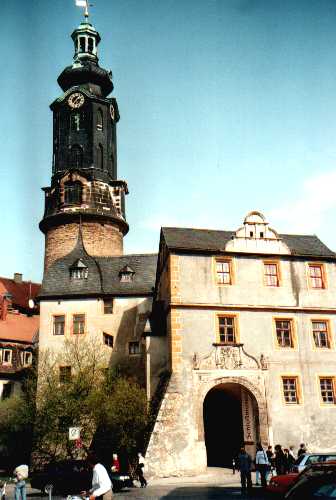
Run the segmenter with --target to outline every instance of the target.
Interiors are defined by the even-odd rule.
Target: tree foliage
[[[133,379],[124,376],[116,370],[102,368],[105,364],[103,356],[96,346],[80,339],[82,341],[67,341],[59,356],[47,351],[40,354],[37,385],[34,370],[30,375],[21,394],[0,403],[0,435],[7,435],[6,439],[0,440],[0,444],[12,453],[10,444],[16,442],[18,437],[24,435],[29,436],[24,445],[28,452],[32,447],[35,454],[48,460],[59,458],[74,457],[92,447],[107,457],[115,451],[132,457],[142,446],[149,418],[145,391]],[[82,451],[75,447],[75,443],[67,438],[69,426],[77,426],[81,428]],[[71,379],[67,382],[59,383],[59,365],[71,366]]]

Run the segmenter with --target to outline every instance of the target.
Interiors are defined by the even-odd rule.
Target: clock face
[[[115,117],[115,115],[114,108],[112,104],[110,106],[110,115],[112,119],[113,121]]]
[[[79,93],[80,92],[75,92],[70,95],[67,102],[68,102],[68,105],[72,108],[78,108],[82,106],[84,102],[84,98],[83,94]]]

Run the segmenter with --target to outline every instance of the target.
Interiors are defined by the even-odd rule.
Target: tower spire
[[[88,0],[75,0],[76,4],[76,6],[84,8],[84,15],[86,23],[88,21],[89,13],[89,4]]]

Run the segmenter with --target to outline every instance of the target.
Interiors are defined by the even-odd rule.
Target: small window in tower
[[[262,232],[260,232],[260,238],[264,238],[264,233]]]
[[[98,161],[97,168],[101,170],[103,170],[104,166],[104,154],[103,147],[100,143],[97,151],[98,155]]]
[[[73,280],[80,280],[87,279],[88,275],[88,269],[84,262],[83,263],[82,259],[79,259],[71,266],[70,271],[70,278]]]
[[[94,39],[90,37],[88,39],[88,52],[92,53],[94,48]]]
[[[81,204],[82,200],[82,185],[80,182],[76,181],[77,182],[69,182],[64,184],[64,204],[69,205],[74,205]]]
[[[103,130],[103,114],[101,109],[98,109],[97,114],[97,130]]]
[[[80,52],[85,52],[85,49],[86,41],[85,37],[80,37],[79,40],[79,48]]]
[[[133,269],[126,265],[119,271],[119,274],[120,282],[126,283],[128,282],[132,282],[134,278],[135,272]]]
[[[255,235],[254,234],[251,230],[250,232],[250,236],[251,238]]]
[[[82,147],[78,145],[73,145],[70,151],[70,168],[75,168],[79,169],[82,168],[83,162],[83,152]]]
[[[78,131],[82,130],[83,126],[83,121],[81,113],[72,113],[70,116],[70,123],[71,131]]]

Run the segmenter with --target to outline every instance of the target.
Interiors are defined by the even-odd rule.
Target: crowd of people
[[[301,443],[296,457],[294,453],[294,445],[283,449],[281,445],[277,444],[274,448],[274,452],[272,446],[268,446],[266,450],[258,443],[254,462],[256,473],[256,485],[260,485],[265,488],[270,477],[275,474],[278,475],[287,474],[293,471],[293,467],[296,459],[307,452],[306,444]],[[236,464],[240,471],[242,491],[246,491],[252,488],[252,478],[251,473],[253,466],[253,462],[252,458],[247,452],[244,447],[242,447],[238,456],[238,460],[233,460],[234,471]]]

